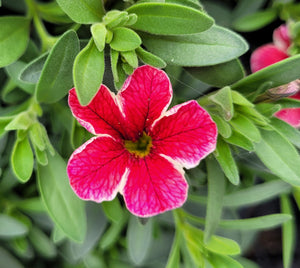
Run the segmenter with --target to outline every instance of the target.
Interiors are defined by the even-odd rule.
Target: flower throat
[[[152,138],[149,136],[144,132],[143,133],[143,134],[137,141],[125,140],[124,145],[127,150],[132,154],[133,154],[137,157],[144,157],[148,155],[152,146]]]

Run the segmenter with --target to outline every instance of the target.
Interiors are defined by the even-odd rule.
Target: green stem
[[[32,18],[34,23],[35,28],[39,36],[41,43],[41,48],[42,52],[44,52],[48,50],[54,45],[58,38],[51,36],[47,31],[42,21],[39,16],[34,0],[25,0],[26,4],[28,8],[28,12],[27,17]]]

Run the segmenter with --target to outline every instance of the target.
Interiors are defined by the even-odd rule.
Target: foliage
[[[300,58],[298,54],[300,45],[300,4],[295,1],[265,0],[246,1],[148,0],[135,1],[77,0],[38,1],[34,0],[1,0],[0,5],[0,175],[0,260],[9,267],[102,267],[217,267],[257,267],[255,263],[245,258],[250,243],[242,243],[245,236],[255,237],[260,231],[277,227],[282,227],[283,268],[292,267],[296,233],[295,215],[300,206],[300,131],[275,117],[274,113],[283,108],[300,107],[299,101],[288,98],[268,98],[261,101],[267,90],[299,79]],[[82,106],[89,103],[102,83],[118,91],[127,77],[142,63],[164,69],[170,77],[174,91],[173,103],[178,104],[194,98],[208,112],[219,127],[217,149],[194,169],[185,171],[190,187],[188,199],[182,208],[147,219],[140,219],[128,213],[120,195],[114,201],[98,204],[81,200],[71,190],[66,171],[66,162],[72,152],[90,137],[89,133],[74,120],[67,104],[67,92],[74,86]],[[261,31],[284,21],[289,22],[293,40],[291,57],[252,74],[248,70],[249,58],[246,52],[258,45],[257,40],[246,39],[248,32]],[[250,218],[241,218],[242,211],[276,199],[280,200],[280,211],[268,213]],[[269,29],[269,41],[273,37]]]

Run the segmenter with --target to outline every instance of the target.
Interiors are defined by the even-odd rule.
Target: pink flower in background
[[[143,66],[136,69],[134,73],[127,79],[119,93],[115,95],[103,84],[88,106],[82,106],[79,102],[74,88],[69,91],[69,104],[73,114],[77,119],[87,130],[96,135],[73,152],[69,160],[67,170],[71,186],[76,194],[83,199],[98,202],[114,199],[119,191],[123,196],[128,210],[135,215],[142,217],[148,217],[182,206],[187,197],[188,185],[184,177],[183,167],[190,168],[197,166],[202,159],[215,150],[217,133],[217,129],[209,114],[195,101],[189,101],[175,106],[167,111],[172,97],[172,90],[170,82],[166,74],[161,70],[148,66]]]
[[[288,29],[286,25],[282,25],[273,31],[273,44],[267,44],[260,47],[255,50],[251,55],[250,64],[252,72],[258,71],[270,65],[285,59],[289,57],[288,50],[291,44],[291,39],[289,35]],[[300,126],[300,108],[287,108],[281,110],[274,115],[284,121],[285,121],[294,127],[299,128]],[[289,84],[273,89],[268,90],[273,94],[276,93],[280,94],[293,95],[289,98],[299,99],[300,101],[299,80],[297,80],[289,83]]]

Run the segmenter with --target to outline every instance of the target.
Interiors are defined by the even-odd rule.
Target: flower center
[[[152,146],[152,138],[149,136],[144,132],[143,133],[143,134],[137,141],[125,140],[124,145],[127,150],[132,154],[133,154],[137,157],[144,157],[148,155]]]

